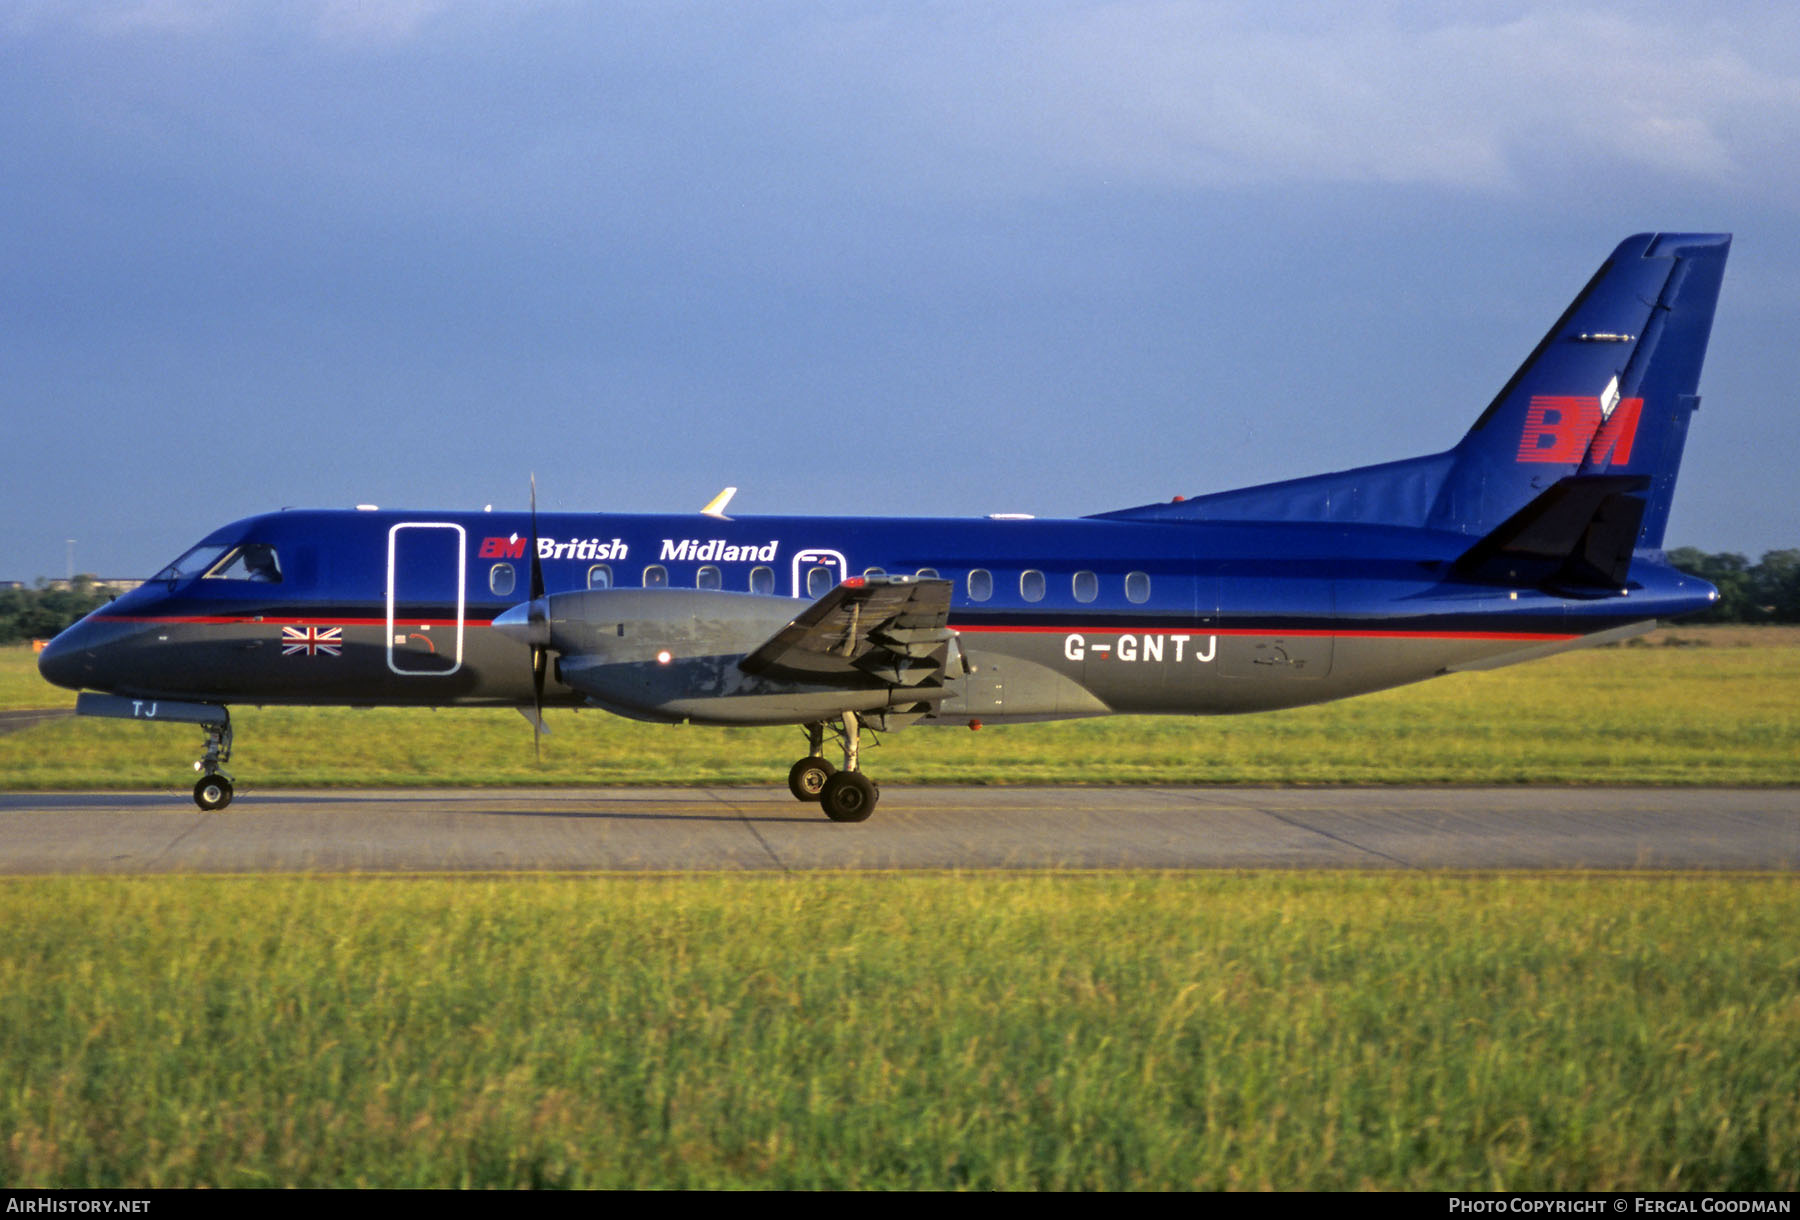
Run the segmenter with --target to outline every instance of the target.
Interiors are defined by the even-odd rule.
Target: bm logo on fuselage
[[[570,559],[600,561],[625,559],[630,548],[621,539],[615,538],[609,540],[593,538],[562,541],[542,536],[538,541],[538,556],[539,560]],[[484,559],[524,559],[527,547],[527,539],[517,534],[508,537],[485,537],[478,551],[478,557]]]

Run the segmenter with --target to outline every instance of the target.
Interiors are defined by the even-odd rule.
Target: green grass
[[[366,879],[40,879],[0,882],[0,1175],[8,1186],[462,1186],[995,1188],[1800,1189],[1800,886],[1788,878],[1193,875]],[[868,763],[888,782],[1800,783],[1800,645],[1771,646],[1609,649],[1292,712],[1211,720],[1128,720],[897,734]],[[793,730],[659,729],[596,714],[555,715],[542,770],[532,766],[530,729],[513,713],[240,709],[234,771],[258,784],[772,783],[800,751]],[[187,775],[200,735],[194,727],[65,720],[0,737],[0,781],[11,787],[165,787]],[[0,651],[0,707],[68,705],[15,649]]]
[[[1795,1190],[1800,1181],[1800,886],[1787,879],[1210,875],[1051,877],[10,880],[0,896],[0,1178],[10,1186],[494,1186],[1059,1189],[1278,1188]]]
[[[26,645],[0,646],[0,710],[26,708],[73,707],[76,693],[44,682],[36,670],[36,654]]]
[[[1783,638],[1771,646],[1618,648],[1576,653],[1495,672],[1457,675],[1358,699],[1283,712],[1220,718],[1127,718],[968,730],[917,728],[889,736],[865,763],[887,783],[1629,784],[1782,785],[1800,783],[1800,645]],[[233,708],[238,743],[231,769],[250,784],[304,786],[536,784],[760,784],[778,781],[804,747],[798,730],[649,726],[596,713],[551,712],[541,767],[533,764],[530,728],[512,712],[245,708]],[[57,722],[0,737],[0,783],[13,788],[160,788],[183,780],[200,751],[198,728],[83,719]],[[0,650],[0,706],[66,706],[73,698],[38,679],[27,649]],[[1705,629],[1682,629],[1683,638],[1707,638]]]

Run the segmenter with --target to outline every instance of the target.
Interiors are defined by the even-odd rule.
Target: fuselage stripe
[[[283,615],[237,616],[177,615],[167,616],[93,615],[93,622],[134,622],[148,624],[236,625],[251,624],[286,626],[374,626],[387,627],[386,617],[370,618],[346,617],[300,617]],[[410,626],[456,627],[457,619],[411,617],[402,614],[396,617],[395,623]],[[491,625],[491,619],[470,618],[463,621],[465,627],[486,627]]]
[[[1160,622],[1139,627],[1114,624],[1090,626],[1079,625],[973,624],[954,628],[960,633],[1001,634],[1071,634],[1104,635],[1181,632],[1213,636],[1257,636],[1555,642],[1578,638],[1578,633],[1339,628],[1220,627]],[[311,626],[328,627],[386,626],[386,618],[278,616],[159,616],[95,615],[95,621],[154,624]],[[397,617],[396,622],[412,626],[455,627],[457,619]],[[470,618],[462,625],[473,628],[492,626],[490,619]]]
[[[960,633],[999,633],[1088,634],[1092,635],[1184,632],[1196,635],[1219,636],[1261,636],[1481,640],[1557,642],[1579,638],[1578,633],[1558,632],[1515,632],[1394,629],[1253,627],[1175,626],[1158,623],[1137,627],[1113,624],[1089,627],[1074,625],[1034,626],[1016,625],[972,625],[955,628]]]

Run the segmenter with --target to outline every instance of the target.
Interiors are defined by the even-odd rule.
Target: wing
[[[963,663],[955,632],[948,627],[951,582],[903,576],[853,577],[836,586],[739,662],[742,671],[760,677],[867,691],[871,678],[890,687],[890,728],[926,710],[944,695],[945,676]]]

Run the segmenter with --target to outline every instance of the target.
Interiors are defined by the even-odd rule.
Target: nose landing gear
[[[234,785],[232,777],[222,769],[221,763],[229,761],[231,751],[232,735],[228,712],[222,707],[218,709],[223,721],[202,723],[206,735],[204,757],[193,765],[202,775],[194,786],[193,793],[196,804],[203,811],[216,811],[230,804],[234,795]]]
[[[221,768],[231,755],[232,731],[228,709],[224,705],[168,699],[123,696],[94,692],[83,692],[78,695],[76,709],[78,715],[133,720],[146,723],[163,722],[200,724],[205,734],[204,756],[193,765],[200,776],[193,789],[194,800],[202,811],[214,811],[229,806],[234,794],[233,778]]]

